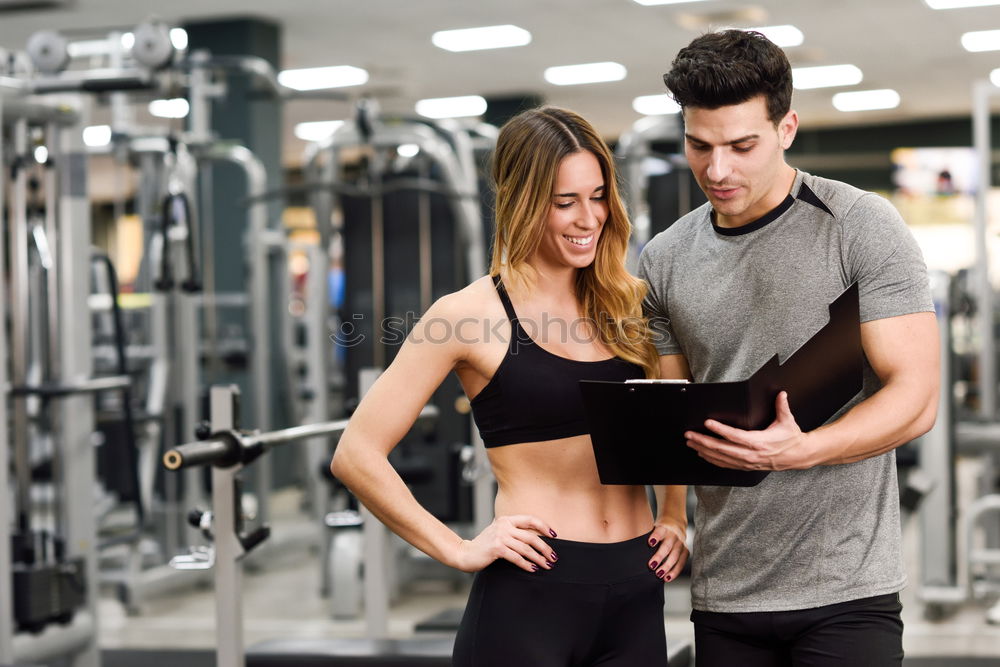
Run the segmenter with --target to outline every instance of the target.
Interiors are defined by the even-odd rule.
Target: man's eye
[[[736,152],[742,153],[746,153],[750,151],[755,147],[753,146],[735,146],[733,147]]]

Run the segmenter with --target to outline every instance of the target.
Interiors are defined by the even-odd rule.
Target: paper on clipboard
[[[782,364],[775,355],[746,381],[718,383],[584,381],[580,383],[600,478],[603,484],[677,484],[755,486],[769,473],[720,468],[704,460],[685,444],[684,431],[691,430],[707,433],[703,423],[710,418],[745,430],[763,429],[775,419],[775,398],[782,389],[788,392],[791,411],[803,431],[813,430],[831,418],[862,389],[864,355],[861,344],[858,287],[854,283],[829,306],[831,320]]]

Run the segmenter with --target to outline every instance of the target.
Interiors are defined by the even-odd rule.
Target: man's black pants
[[[691,618],[695,625],[695,651],[697,667],[875,667],[900,667],[903,658],[901,608],[898,593],[845,602],[811,609],[778,612],[720,613],[693,610]]]

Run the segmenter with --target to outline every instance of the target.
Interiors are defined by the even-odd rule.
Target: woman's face
[[[597,158],[590,151],[582,150],[565,157],[560,163],[547,217],[546,230],[536,255],[539,260],[558,267],[583,268],[593,263],[600,234],[608,215],[605,181]]]

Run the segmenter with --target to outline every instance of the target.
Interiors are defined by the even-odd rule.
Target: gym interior
[[[884,195],[899,209],[925,254],[941,336],[942,390],[935,428],[897,451],[905,564],[904,643],[906,667],[1000,665],[1000,417],[997,352],[1000,261],[1000,7],[986,0],[799,1],[749,0],[370,1],[260,0],[0,0],[0,208],[1,212],[0,363],[0,665],[71,667],[246,665],[446,665],[473,576],[442,566],[387,531],[329,471],[330,458],[355,406],[430,303],[487,273],[493,225],[488,166],[499,126],[521,110],[545,103],[572,109],[590,120],[613,148],[633,227],[629,268],[646,242],[705,200],[685,162],[682,118],[661,83],[675,53],[698,34],[720,28],[758,29],[786,50],[793,67],[800,133],[785,157],[792,166]],[[449,376],[390,459],[423,507],[465,537],[493,520],[494,481],[462,387]],[[667,583],[664,617],[672,666],[694,665],[689,577]]]

